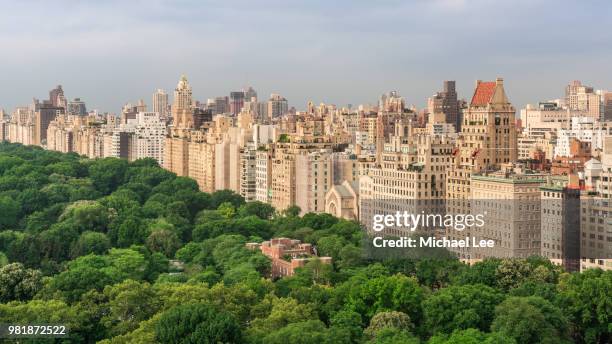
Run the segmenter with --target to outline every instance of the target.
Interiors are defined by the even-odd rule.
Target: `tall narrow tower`
[[[174,93],[174,98],[172,108],[172,114],[175,128],[190,128],[193,123],[193,106],[192,89],[187,80],[186,76],[182,75],[180,80],[178,83]]]
[[[153,96],[152,102],[153,106],[153,112],[157,112],[160,116],[165,117],[168,115],[168,94],[162,89],[157,89]]]

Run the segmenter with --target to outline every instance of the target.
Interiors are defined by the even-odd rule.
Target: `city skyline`
[[[150,104],[151,94],[159,87],[171,92],[179,75],[186,74],[194,87],[194,99],[204,100],[252,85],[264,100],[272,93],[282,94],[294,106],[301,110],[309,100],[339,105],[375,103],[381,94],[395,89],[410,103],[422,109],[443,80],[456,80],[460,98],[470,98],[476,79],[488,80],[504,76],[511,101],[518,106],[562,96],[564,85],[576,78],[601,90],[609,87],[605,75],[610,75],[609,25],[605,18],[607,3],[576,4],[541,1],[505,4],[476,1],[388,2],[383,5],[360,2],[326,4],[321,2],[284,4],[280,2],[222,4],[217,2],[193,3],[138,2],[129,4],[114,2],[103,4],[63,2],[52,5],[38,2],[34,9],[26,3],[8,3],[0,17],[2,57],[0,72],[6,82],[0,86],[0,107],[10,112],[14,107],[28,104],[32,97],[43,98],[50,87],[62,84],[70,100],[78,96],[92,109],[118,113],[122,105],[143,98]]]

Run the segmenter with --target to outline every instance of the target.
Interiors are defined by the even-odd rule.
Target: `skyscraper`
[[[593,87],[582,85],[581,81],[573,81],[566,87],[565,96],[566,105],[570,110],[583,112],[584,115],[598,119],[602,116],[601,109],[601,95],[594,92]]]
[[[153,112],[157,113],[163,118],[167,117],[168,113],[168,94],[162,89],[157,89],[153,96],[152,102],[153,106]]]
[[[71,115],[81,116],[85,116],[87,115],[87,111],[85,103],[79,98],[74,98],[74,100],[70,101],[67,106],[67,113]]]
[[[35,113],[34,120],[35,118],[34,127],[34,137],[33,144],[41,145],[46,144],[47,134],[47,130],[51,122],[60,114],[64,114],[64,108],[59,107],[55,106],[49,101],[45,101],[39,105]]]
[[[61,85],[59,85],[54,89],[52,89],[49,93],[49,99],[52,105],[56,107],[66,107],[66,101],[65,97],[64,92]]]
[[[464,112],[461,129],[453,154],[451,165],[447,170],[446,181],[446,198],[453,201],[447,203],[453,212],[458,214],[469,212],[471,192],[470,184],[472,174],[486,171],[499,169],[501,165],[516,162],[517,156],[517,135],[515,127],[515,110],[505,94],[503,83],[503,79],[499,78],[495,81],[489,82],[477,81],[475,90],[469,106]]]
[[[257,96],[257,92],[252,88],[254,87],[249,86],[249,87],[244,90],[243,89],[245,101],[251,101],[254,97],[256,100]]]
[[[173,125],[165,142],[164,157],[163,161],[164,167],[180,176],[184,176],[188,175],[189,161],[189,130],[194,127],[193,110],[192,90],[184,74],[178,83],[174,93],[174,101],[172,105],[172,121]]]
[[[230,95],[229,100],[230,112],[235,115],[239,113],[243,107],[245,99],[245,95],[243,91],[234,91],[236,92],[231,92]]]
[[[430,116],[440,113],[444,114],[445,122],[454,125],[457,132],[460,132],[461,124],[460,111],[457,98],[457,94],[455,88],[455,81],[444,81],[443,87],[443,91],[438,92],[428,99],[428,111]]]
[[[288,103],[285,98],[278,94],[271,94],[271,95],[268,101],[268,109],[267,114],[270,120],[281,116],[288,112]]]
[[[192,121],[191,117],[192,117],[193,106],[192,89],[185,75],[182,75],[180,80],[175,89],[172,107],[172,115],[175,128],[188,128]]]

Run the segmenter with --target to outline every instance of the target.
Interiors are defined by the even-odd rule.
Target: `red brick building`
[[[271,274],[273,278],[293,275],[296,268],[303,267],[310,261],[317,258],[322,262],[326,264],[331,264],[333,258],[329,257],[317,257],[314,249],[312,245],[308,243],[301,243],[301,241],[287,238],[275,238],[268,241],[265,241],[260,244],[256,243],[248,243],[247,247],[251,249],[255,249],[259,248],[264,255],[271,259],[272,263],[272,269]]]

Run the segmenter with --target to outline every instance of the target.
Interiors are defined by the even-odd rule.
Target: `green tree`
[[[119,185],[123,183],[127,169],[128,163],[126,160],[114,158],[106,158],[104,159],[95,160],[89,167],[89,176],[92,180],[96,189],[105,194],[109,194],[116,189]]]
[[[612,271],[603,271],[599,269],[589,269],[581,273],[574,273],[562,277],[558,285],[559,293],[557,303],[575,328],[572,334],[576,341],[590,343],[606,343],[612,341],[612,299],[610,295],[612,288]]]
[[[158,252],[162,253],[167,257],[173,257],[177,249],[180,248],[181,244],[180,240],[177,235],[173,232],[168,230],[156,230],[151,233],[146,240],[146,244],[147,248],[153,252]]]
[[[399,330],[408,332],[412,331],[414,326],[411,321],[410,317],[406,314],[402,312],[392,311],[386,312],[380,312],[374,315],[370,321],[369,326],[366,328],[365,333],[369,338],[375,338],[380,331],[386,328],[394,328]]]
[[[383,311],[398,311],[403,312],[409,315],[411,319],[420,319],[422,314],[421,303],[425,296],[425,292],[414,277],[407,277],[401,274],[397,274],[392,276],[382,276],[378,277],[361,279],[362,277],[355,279],[344,286],[349,288],[348,294],[345,301],[347,307],[358,312],[369,319],[377,313]]]
[[[81,295],[91,290],[102,291],[105,286],[120,280],[110,275],[106,272],[101,270],[108,265],[107,260],[101,256],[87,255],[78,258],[70,263],[67,270],[53,277],[50,286],[52,290],[59,291],[66,300],[70,302],[74,302],[80,299]]]
[[[503,296],[497,291],[489,287],[482,285],[466,285],[464,286],[451,286],[440,290],[432,294],[423,304],[425,327],[428,332],[434,334],[439,332],[450,333],[456,329],[476,328],[485,331],[488,329],[493,318],[495,307],[503,300]]]
[[[352,311],[347,310],[343,310],[336,313],[331,317],[330,324],[332,328],[337,329],[343,329],[346,334],[345,337],[348,336],[349,342],[353,343],[357,342],[361,339],[363,332],[362,328],[363,324],[362,318],[360,314]]]
[[[341,250],[346,244],[346,240],[342,237],[338,235],[330,235],[332,236],[327,236],[320,238],[317,242],[317,247],[321,256],[330,256],[335,260],[339,260]]]
[[[255,201],[246,203],[239,208],[238,212],[240,216],[245,217],[249,216],[253,216],[253,215],[265,220],[269,219],[275,214],[275,209],[269,204],[258,201]]]
[[[300,322],[290,324],[265,336],[262,343],[279,344],[291,343],[300,344],[315,344],[326,343],[327,338],[326,334],[327,330],[324,323],[319,320],[310,320],[306,321]]]
[[[504,290],[508,290],[517,287],[530,277],[531,273],[531,267],[526,260],[518,259],[504,259],[497,268],[495,276],[496,276],[497,285]]]
[[[242,336],[240,326],[234,317],[230,314],[224,311],[220,311],[209,305],[203,304],[193,304],[175,307],[164,313],[159,320],[155,330],[156,338],[160,343],[177,344],[200,343],[205,344],[228,343],[236,343],[241,341]]]
[[[276,331],[290,324],[308,320],[316,320],[316,314],[312,306],[298,303],[295,299],[289,298],[282,298],[272,297],[271,300],[269,314],[263,318],[257,318],[252,321],[249,330],[249,337],[255,340],[263,338],[272,331]]]
[[[16,225],[19,218],[18,218],[20,211],[20,206],[18,202],[6,196],[0,196],[0,214],[2,214],[0,217],[0,229],[6,229],[12,227]]]
[[[137,328],[140,322],[147,319],[157,312],[159,306],[154,291],[148,283],[143,283],[129,279],[112,286],[106,286],[104,290],[104,294],[108,299],[109,313],[101,319],[107,328],[112,328],[111,334],[122,334]]]
[[[246,202],[243,197],[231,190],[218,190],[211,194],[210,205],[211,208],[216,209],[223,203],[228,202],[232,204],[234,208],[238,208]]]
[[[495,318],[491,326],[492,331],[498,332],[515,339],[519,343],[569,343],[568,329],[567,321],[558,308],[542,298],[533,296],[531,297],[511,297],[507,299],[498,306],[495,311]]]
[[[92,231],[106,232],[109,223],[111,218],[111,215],[106,207],[96,201],[79,201],[73,203],[66,208],[60,217],[59,220],[63,222],[70,222],[75,228],[81,232],[89,230]]]
[[[369,344],[419,344],[419,339],[411,334],[410,332],[396,328],[390,327],[385,328],[377,332],[376,336],[367,342]]]
[[[0,302],[5,303],[11,301],[23,301],[31,299],[42,287],[42,275],[40,271],[26,268],[20,263],[12,263],[1,267],[0,268]]]
[[[512,338],[499,333],[485,333],[471,327],[470,329],[458,330],[454,331],[451,335],[441,334],[434,336],[426,343],[430,344],[519,344]]]
[[[143,220],[135,216],[127,216],[121,223],[118,227],[117,231],[110,234],[117,246],[122,247],[128,247],[135,244],[143,244],[149,233],[146,225]]]
[[[81,234],[79,238],[72,246],[70,252],[70,256],[74,258],[85,255],[92,254],[104,254],[111,246],[110,240],[108,238],[104,233],[94,232],[90,231],[86,231]]]

